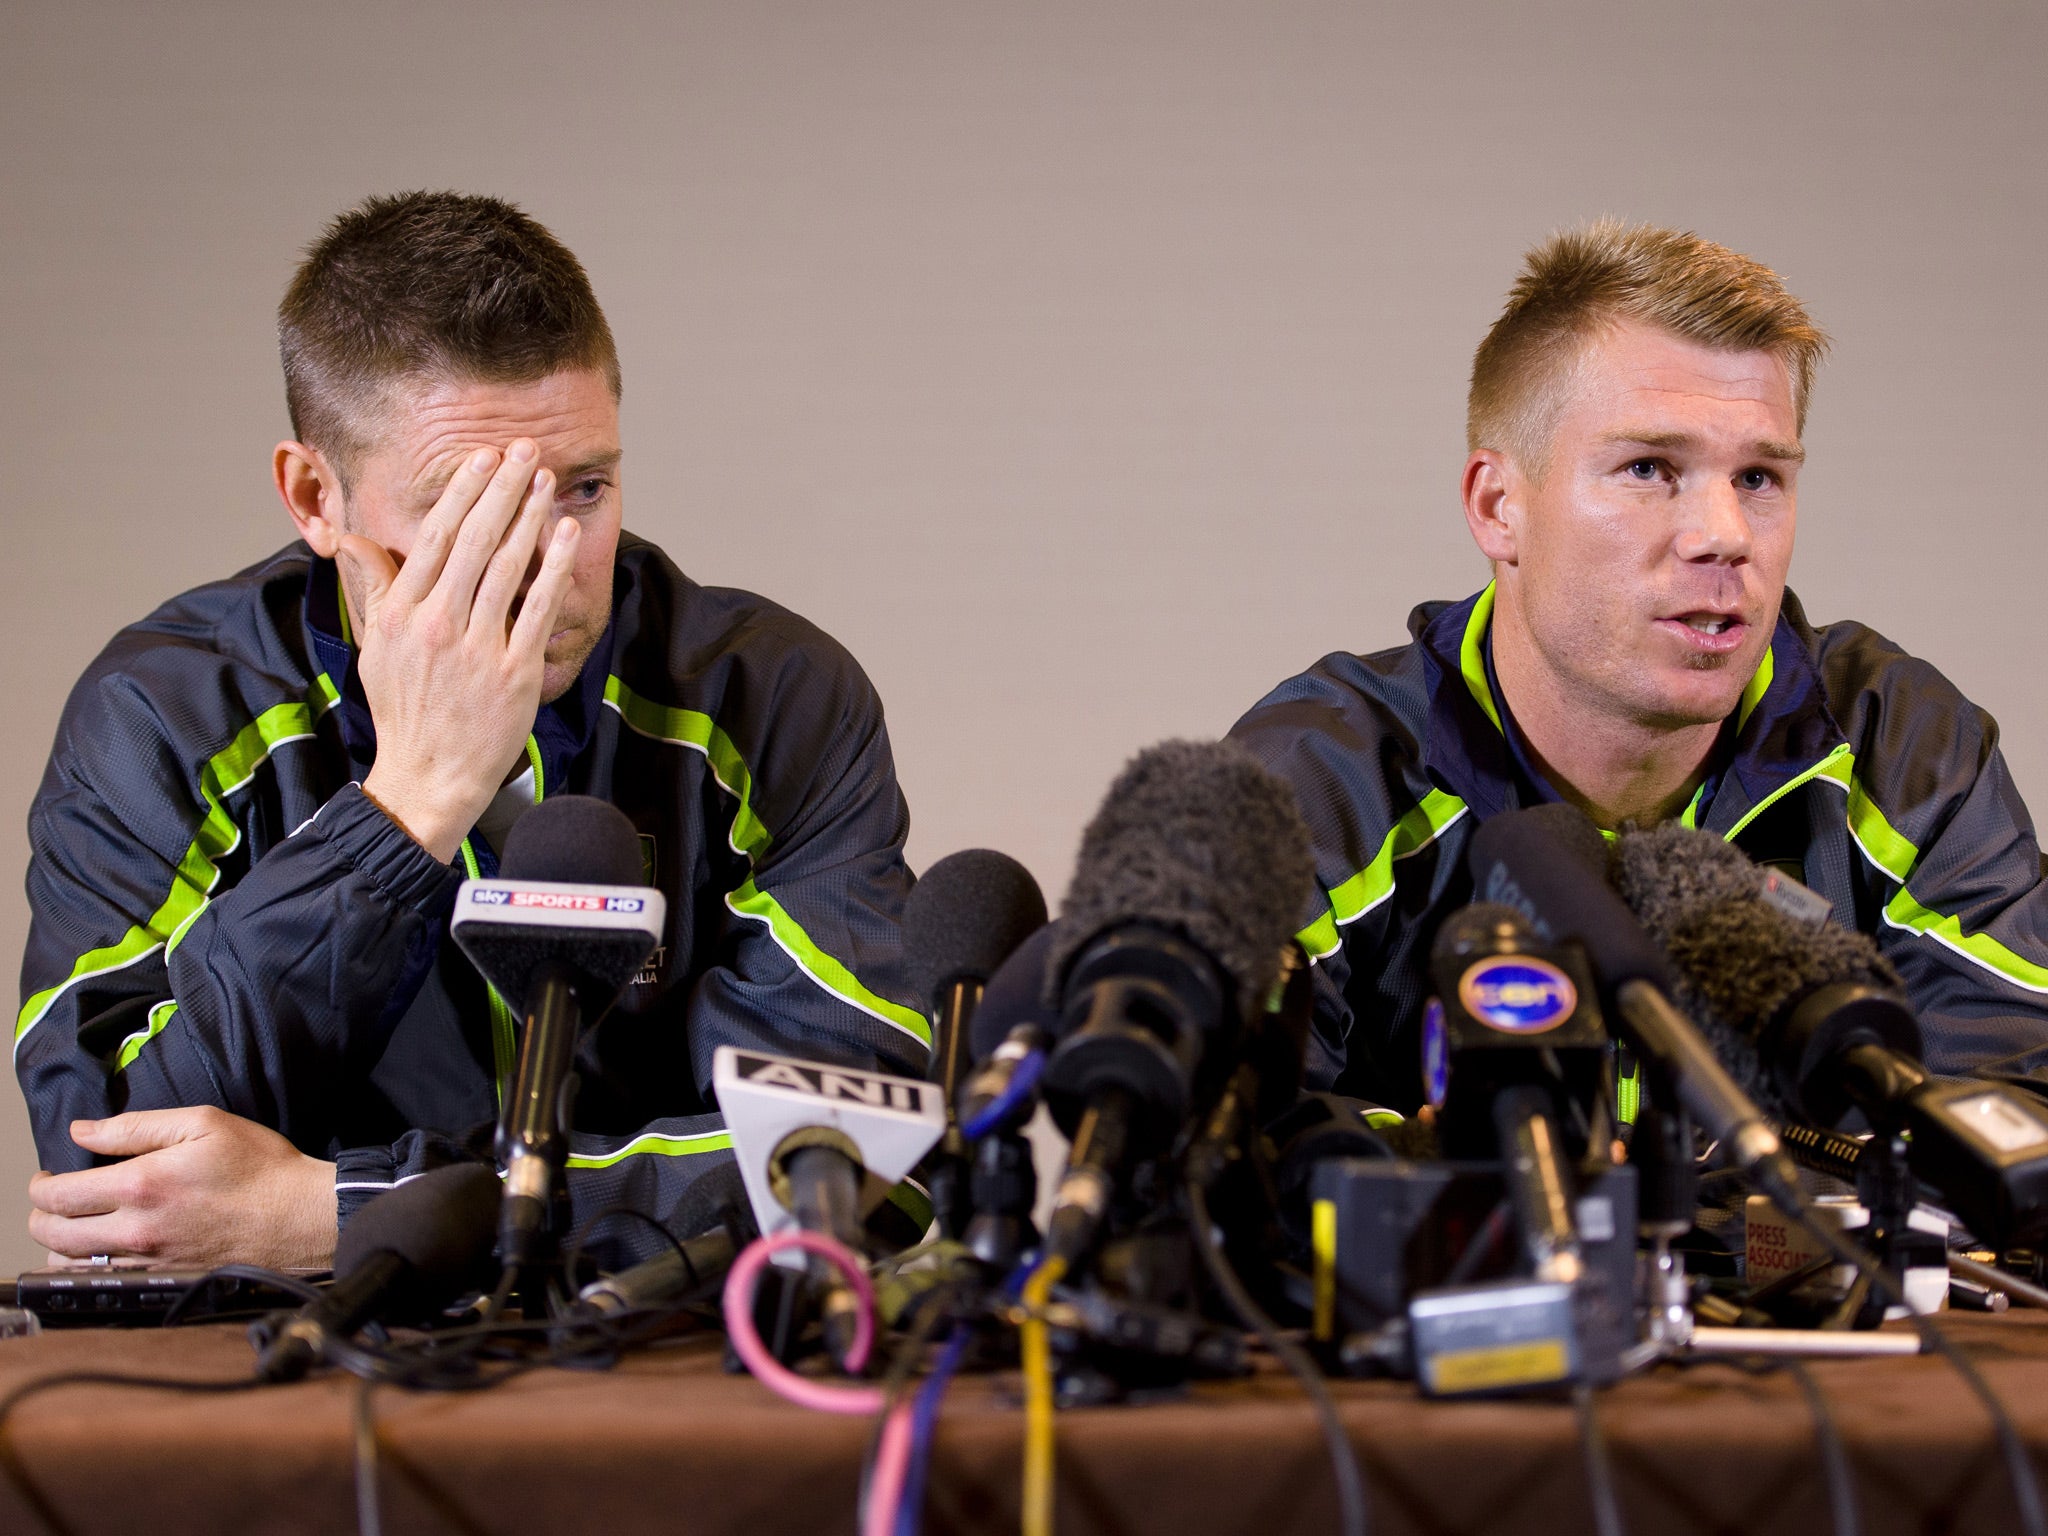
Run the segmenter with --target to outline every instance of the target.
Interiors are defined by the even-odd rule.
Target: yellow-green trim
[[[694,749],[704,756],[718,784],[738,802],[729,839],[732,849],[754,861],[770,842],[770,834],[751,806],[752,786],[750,773],[728,735],[704,712],[654,704],[635,694],[616,676],[607,676],[603,698],[635,732],[646,737]]]
[[[1731,842],[1762,813],[1797,788],[1817,777],[1825,778],[1847,788],[1854,755],[1846,743],[1837,745],[1829,754],[1803,771],[1753,806],[1723,836]]]
[[[565,1165],[571,1169],[596,1169],[610,1167],[630,1156],[641,1155],[683,1156],[732,1149],[731,1133],[721,1130],[687,1136],[673,1137],[650,1133],[638,1136],[611,1152],[595,1155],[570,1155]]]
[[[1957,916],[1940,914],[1921,905],[1903,885],[1882,912],[1885,921],[1891,925],[1930,938],[2012,984],[2038,994],[2048,994],[2048,969],[2023,958],[1985,933],[1965,933]]]
[[[630,728],[642,736],[695,750],[704,757],[717,783],[737,802],[729,840],[730,846],[756,867],[772,838],[751,804],[753,784],[748,769],[728,735],[704,712],[660,705],[641,698],[614,675],[606,678],[604,699]],[[737,915],[764,923],[776,942],[815,983],[859,1010],[914,1037],[929,1049],[932,1043],[929,1023],[920,1013],[878,996],[863,985],[843,963],[820,949],[790,914],[751,877],[726,897],[726,905]]]
[[[1496,592],[1495,583],[1489,582],[1476,599],[1461,641],[1460,652],[1461,673],[1468,690],[1498,731],[1505,732],[1487,680],[1484,651],[1484,642],[1494,607]]]
[[[1615,1084],[1616,1112],[1617,1119],[1623,1124],[1633,1124],[1639,1114],[1641,1103],[1641,1069],[1638,1064],[1625,1075],[1618,1077]]]
[[[1374,908],[1390,895],[1394,887],[1393,863],[1425,848],[1467,812],[1465,802],[1439,789],[1432,789],[1421,802],[1394,825],[1370,863],[1330,892],[1331,908],[1296,935],[1310,959],[1319,960],[1338,950],[1342,942],[1339,930]]]
[[[2048,968],[2018,955],[1985,932],[1965,933],[1957,916],[1940,913],[1923,905],[1910,891],[1908,883],[1920,856],[1918,848],[1893,828],[1854,776],[1851,756],[1847,811],[1850,833],[1868,860],[1899,883],[1899,888],[1883,910],[1883,920],[1893,927],[1929,938],[2015,986],[2039,994],[2048,994]]]
[[[516,1069],[517,1051],[516,1024],[509,1005],[494,986],[486,980],[494,1064],[494,1092],[501,1109],[505,1089]],[[481,878],[480,865],[469,838],[465,837],[458,850],[467,878],[473,880]]]
[[[1752,713],[1766,695],[1774,677],[1775,668],[1773,651],[1768,645],[1758,668],[1744,689],[1740,698],[1737,715],[1737,728],[1739,732]]]
[[[533,786],[533,802],[538,805],[544,797],[545,789],[542,755],[536,736],[529,734],[526,743],[526,753],[534,777]]]
[[[324,673],[315,679],[306,701],[274,705],[240,730],[228,746],[208,760],[199,772],[198,787],[207,809],[189,846],[177,864],[172,889],[157,909],[112,944],[81,955],[64,981],[27,998],[17,1017],[15,1048],[64,992],[83,981],[134,965],[159,951],[173,949],[207,905],[220,875],[218,861],[240,844],[241,835],[223,801],[245,786],[277,747],[312,736],[315,722],[336,700],[335,688]]]
[[[1855,773],[1855,754],[1846,742],[1753,808],[1726,835],[1731,840],[1761,812],[1796,786],[1818,777],[1843,790],[1847,796],[1846,816],[1849,832],[1868,862],[1899,885],[1882,912],[1883,920],[1892,927],[1929,938],[2015,986],[2039,994],[2048,994],[2048,968],[2027,960],[1984,932],[1964,933],[1959,917],[1939,913],[1923,905],[1909,890],[1909,881],[1920,859],[1920,849],[1890,825]]]
[[[725,898],[727,907],[737,915],[765,924],[776,943],[814,980],[856,1008],[915,1037],[928,1048],[932,1045],[930,1023],[921,1015],[879,996],[864,986],[843,964],[816,946],[803,929],[772,895],[760,889],[752,876]]]
[[[177,1011],[179,1005],[175,999],[167,999],[154,1005],[149,1012],[144,1028],[129,1035],[122,1042],[117,1052],[114,1067],[116,1071],[124,1070],[137,1059],[144,1045],[163,1030]]]

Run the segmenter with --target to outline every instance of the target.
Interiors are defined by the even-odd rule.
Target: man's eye
[[[1737,486],[1745,492],[1756,493],[1770,489],[1776,482],[1776,477],[1769,472],[1759,469],[1752,469],[1741,472],[1737,477]]]
[[[568,500],[587,505],[601,499],[608,487],[608,482],[601,478],[592,477],[573,482],[568,488]]]
[[[1660,478],[1661,463],[1654,459],[1645,458],[1630,462],[1626,467],[1626,473],[1631,477],[1644,482],[1650,482]]]

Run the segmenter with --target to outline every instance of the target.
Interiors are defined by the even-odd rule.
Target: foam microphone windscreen
[[[1501,904],[1525,913],[1543,939],[1575,940],[1583,946],[1604,991],[1609,995],[1627,981],[1641,980],[1667,991],[1671,983],[1667,960],[1608,882],[1608,853],[1599,831],[1583,813],[1568,804],[1552,803],[1495,815],[1476,830],[1468,854],[1477,901]]]
[[[1037,882],[1019,862],[995,850],[969,849],[942,858],[918,880],[904,906],[903,927],[907,964],[919,998],[930,1004],[947,985],[963,980],[984,983],[1026,939],[1047,923],[1047,907]]]
[[[1279,979],[1282,952],[1309,907],[1315,873],[1309,835],[1291,788],[1236,742],[1168,741],[1141,752],[1124,768],[1086,829],[1047,961],[1047,1000],[1055,1000],[1070,961],[1095,936],[1120,925],[1143,923],[1177,931],[1210,957],[1235,984],[1241,1007],[1263,1001]]]
[[[566,794],[548,798],[516,821],[507,839],[501,863],[501,877],[509,879],[639,887],[644,881],[638,834],[625,814],[608,802],[591,796]]]
[[[455,1298],[476,1275],[496,1236],[502,1185],[493,1167],[475,1162],[448,1165],[406,1181],[367,1203],[343,1228],[337,1240],[333,1267],[337,1278],[347,1277],[375,1254],[389,1251],[403,1260],[407,1271],[386,1312],[387,1321],[421,1315]]]
[[[1867,935],[1831,922],[1817,927],[1793,921],[1765,898],[1765,872],[1737,848],[1711,833],[1672,823],[1654,830],[1628,833],[1619,840],[1615,877],[1622,896],[1649,934],[1670,957],[1677,975],[1673,1000],[1691,1014],[1732,1076],[1773,1110],[1784,1110],[1765,1080],[1767,1064],[1759,1062],[1757,1037],[1792,1005],[1822,987],[1839,982],[1897,989],[1901,980]]]

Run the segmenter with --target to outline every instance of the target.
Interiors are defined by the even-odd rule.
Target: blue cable
[[[919,1536],[926,1474],[941,1401],[951,1378],[960,1364],[971,1336],[966,1325],[956,1325],[951,1338],[919,1392],[913,1410],[912,1442],[897,1506],[894,1536]]]
[[[962,1135],[969,1140],[977,1140],[996,1129],[1035,1092],[1046,1061],[1043,1051],[1033,1050],[1023,1058],[1002,1094],[961,1128]]]

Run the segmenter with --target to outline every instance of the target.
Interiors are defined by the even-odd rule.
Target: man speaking
[[[31,1234],[58,1257],[321,1265],[354,1206],[445,1157],[492,1120],[516,1050],[514,1019],[448,938],[448,908],[463,877],[489,876],[519,814],[560,791],[608,798],[634,822],[647,877],[669,900],[662,946],[583,1046],[569,1185],[580,1215],[621,1202],[658,1217],[728,1145],[708,1094],[713,1050],[726,1043],[919,1072],[929,1028],[904,997],[897,919],[911,880],[900,851],[908,824],[877,697],[851,656],[811,624],[753,594],[696,585],[654,547],[623,533],[618,354],[581,265],[547,230],[506,202],[452,193],[373,198],[339,217],[309,252],[281,304],[278,327],[294,437],[273,451],[274,483],[300,541],[245,572],[178,597],[116,637],[72,692],[30,818],[32,919],[14,1047],[44,1169],[31,1186]]]
[[[1463,856],[1474,823],[1516,807],[1563,799],[1609,830],[1676,819],[1728,837],[1759,862],[1784,868],[1831,899],[1837,920],[1874,934],[1919,1008],[1931,1068],[2024,1070],[2048,1058],[2048,896],[2034,831],[1997,748],[1996,724],[1932,668],[1858,623],[1813,626],[1785,584],[1793,550],[1802,425],[1824,336],[1769,268],[1688,233],[1602,222],[1537,247],[1472,364],[1463,491],[1465,518],[1494,578],[1476,597],[1416,608],[1408,646],[1372,655],[1335,654],[1269,693],[1232,731],[1293,784],[1316,837],[1319,896],[1300,939],[1319,963],[1315,1076],[1399,1109],[1415,1106],[1428,946],[1444,914],[1473,896]]]

